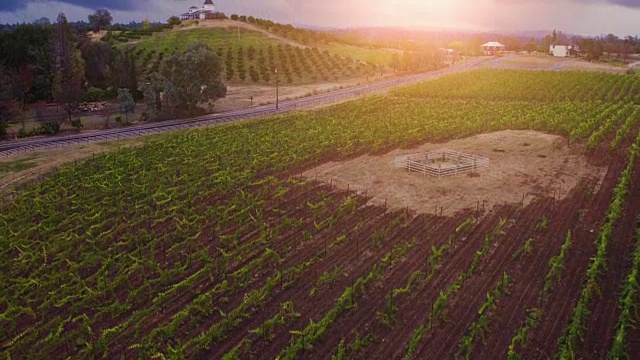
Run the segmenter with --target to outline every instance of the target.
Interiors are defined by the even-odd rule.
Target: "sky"
[[[640,0],[318,0],[214,0],[218,10],[230,15],[236,13],[270,19],[277,22],[326,27],[365,27],[374,26],[431,27],[451,29],[508,32],[547,30],[556,29],[575,34],[594,35],[613,33],[620,36],[629,35],[640,35]],[[170,15],[179,15],[192,5],[200,6],[204,0],[0,0],[0,23],[30,22],[41,17],[47,17],[53,22],[59,12],[64,12],[70,21],[85,20],[92,11],[102,8],[110,10],[116,22],[140,21],[146,18],[152,21],[165,21]]]

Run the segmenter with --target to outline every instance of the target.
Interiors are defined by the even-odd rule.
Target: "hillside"
[[[142,73],[147,75],[157,70],[164,59],[198,41],[206,42],[223,60],[227,71],[226,76],[229,83],[244,84],[266,84],[276,82],[272,69],[279,68],[279,81],[284,84],[304,84],[320,82],[338,81],[379,75],[389,72],[388,65],[392,57],[392,52],[335,44],[323,44],[318,47],[304,45],[283,37],[251,24],[228,20],[209,20],[207,21],[188,21],[173,29],[155,33],[151,36],[117,44],[132,52]]]

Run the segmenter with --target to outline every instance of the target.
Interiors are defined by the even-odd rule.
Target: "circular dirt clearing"
[[[475,208],[478,202],[491,209],[495,204],[520,203],[524,197],[525,205],[538,196],[562,198],[585,177],[601,181],[607,169],[590,165],[584,155],[584,148],[577,146],[568,147],[565,138],[533,131],[513,131],[509,130],[470,137],[451,141],[444,144],[427,144],[411,150],[397,150],[381,156],[366,155],[349,161],[325,163],[304,173],[307,177],[333,183],[342,188],[356,190],[360,193],[366,190],[371,204],[382,205],[386,202],[393,209],[409,208],[422,213],[434,213],[436,205],[443,208],[443,214],[451,214],[466,208]],[[490,160],[489,168],[480,168],[471,173],[448,177],[436,178],[396,167],[393,160],[397,157],[422,151],[432,151],[440,148],[445,148],[485,157]]]

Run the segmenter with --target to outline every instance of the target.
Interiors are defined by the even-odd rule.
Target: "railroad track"
[[[459,63],[448,68],[421,74],[410,75],[388,80],[385,80],[308,97],[280,102],[280,108],[276,110],[273,104],[246,109],[183,119],[137,125],[124,128],[91,132],[82,134],[27,140],[0,142],[0,159],[26,152],[43,149],[62,148],[84,143],[91,143],[118,140],[185,129],[197,128],[286,113],[297,110],[329,105],[359,97],[365,95],[384,92],[396,87],[408,85],[437,78],[449,74],[472,69],[488,59],[475,59],[466,63]]]

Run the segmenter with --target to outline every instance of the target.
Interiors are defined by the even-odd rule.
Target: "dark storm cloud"
[[[147,5],[152,5],[152,2],[147,0],[137,0],[139,1],[131,0],[60,0],[56,2],[80,6],[90,9],[94,9],[105,8],[115,10],[135,10]],[[11,12],[26,8],[29,3],[34,3],[38,2],[41,3],[52,2],[54,1],[40,0],[0,0],[0,12]]]
[[[606,2],[610,3],[627,7],[640,7],[640,0],[611,0]]]
[[[25,8],[27,4],[27,1],[21,0],[3,0],[1,1],[0,2],[0,11],[5,11],[9,12]]]

